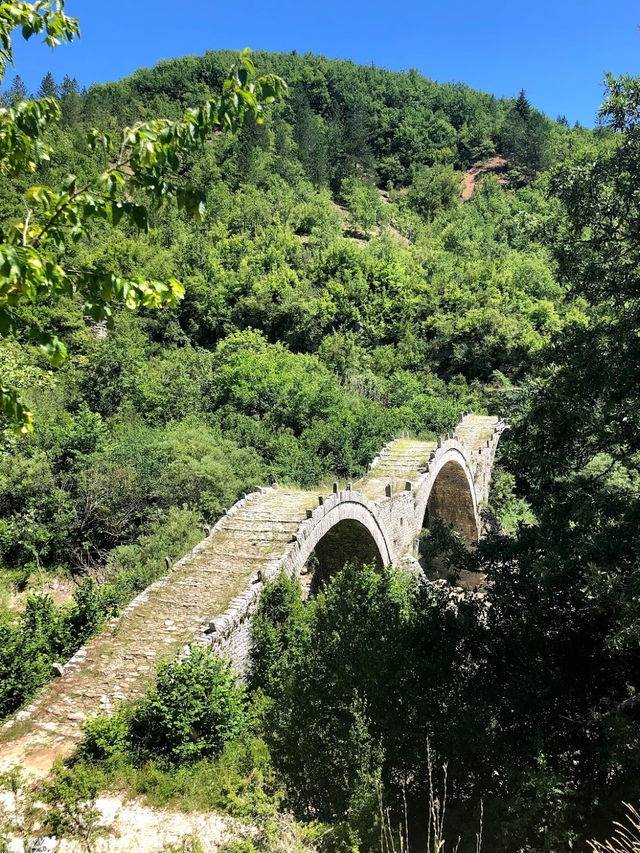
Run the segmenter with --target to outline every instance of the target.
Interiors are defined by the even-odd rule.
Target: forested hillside
[[[33,569],[57,567],[85,573],[118,559],[114,549],[132,543],[168,513],[209,522],[242,491],[269,478],[311,484],[327,473],[356,475],[394,431],[436,432],[448,429],[463,408],[483,406],[485,386],[520,382],[532,369],[532,357],[566,322],[584,322],[584,305],[556,281],[554,261],[540,236],[554,208],[544,195],[545,177],[530,185],[533,161],[515,154],[518,127],[527,120],[543,129],[541,149],[545,161],[562,159],[571,148],[595,145],[592,133],[549,122],[522,101],[502,102],[460,86],[440,86],[413,73],[399,74],[312,57],[255,55],[258,70],[275,70],[289,81],[290,97],[272,108],[264,123],[243,128],[237,138],[222,136],[193,155],[187,168],[190,182],[206,194],[206,219],[198,225],[169,207],[156,213],[147,232],[96,224],[88,244],[78,244],[72,261],[78,268],[181,281],[187,293],[176,309],[117,313],[109,332],[85,319],[72,299],[20,313],[24,321],[63,333],[71,359],[52,375],[44,357],[19,341],[2,341],[4,363],[36,411],[34,435],[17,442],[4,438],[14,455],[2,479],[3,562],[26,576]],[[101,164],[85,143],[88,126],[107,129],[153,115],[175,115],[219,86],[233,55],[214,53],[167,63],[79,96],[68,80],[63,88],[61,126],[51,131],[54,154],[38,179],[58,185],[70,171],[81,179]],[[488,177],[468,205],[460,206],[460,169],[495,151],[510,156],[512,191]],[[1,202],[4,221],[19,216],[18,186],[4,183]]]
[[[257,631],[252,690],[258,691],[270,747],[297,817],[334,823],[333,849],[374,848],[379,818],[376,785],[387,788],[392,809],[400,807],[407,788],[412,809],[428,788],[427,739],[437,761],[451,761],[453,812],[468,832],[484,799],[490,850],[560,850],[605,827],[620,800],[631,795],[637,737],[616,704],[636,695],[632,672],[637,660],[632,581],[631,510],[621,539],[611,532],[622,507],[636,506],[635,448],[623,399],[611,424],[589,356],[622,365],[629,329],[616,338],[615,234],[600,235],[584,256],[571,239],[592,237],[590,216],[622,220],[637,201],[624,180],[635,170],[631,153],[623,176],[614,174],[621,130],[636,144],[618,101],[608,125],[593,131],[546,118],[521,95],[501,100],[467,87],[321,57],[254,53],[257,72],[284,77],[289,95],[268,107],[262,124],[248,123],[236,135],[218,134],[188,154],[179,173],[202,194],[207,209],[200,222],[170,205],[153,209],[149,223],[91,222],[87,239],[74,245],[68,262],[78,271],[183,283],[185,295],[173,308],[131,310],[116,304],[109,324],[90,318],[74,297],[13,307],[14,333],[0,339],[3,381],[17,388],[33,412],[34,431],[18,436],[5,422],[0,459],[0,716],[16,710],[49,678],[51,661],[64,659],[183,552],[246,490],[273,481],[310,486],[328,477],[352,478],[363,471],[382,443],[404,430],[421,437],[449,431],[468,408],[514,417],[516,427],[495,480],[493,507],[511,533],[522,518],[540,524],[521,527],[517,537],[496,536],[470,558],[443,534],[452,573],[469,559],[495,584],[490,609],[469,601],[454,615],[446,600],[395,577],[348,573],[303,614],[285,586],[266,601]],[[43,93],[59,99],[62,121],[46,133],[53,152],[32,177],[0,183],[0,220],[5,231],[21,217],[20,196],[33,182],[60,187],[71,172],[81,184],[105,165],[86,140],[91,126],[110,134],[154,116],[174,118],[220,89],[234,54],[213,51],[139,70],[129,78],[80,92],[72,79],[43,81]],[[349,595],[361,620],[348,627],[364,650],[352,673],[338,671],[350,645],[331,632]],[[336,724],[311,726],[304,761],[295,751],[298,708],[323,706],[335,713]],[[29,331],[34,327],[64,339],[70,357],[54,369]],[[496,154],[504,167],[479,179],[469,200],[462,204],[462,176]],[[384,616],[396,620],[397,632],[386,646],[367,628]],[[615,211],[606,202],[609,183],[629,194]],[[2,94],[7,106],[22,95],[19,79]],[[370,654],[379,664],[377,679],[365,674]],[[146,725],[144,708],[134,712],[138,735]],[[330,672],[319,650],[333,643]],[[566,629],[574,645],[553,645]],[[595,686],[582,655],[598,670]],[[104,761],[104,743],[100,747],[86,753]],[[571,603],[579,577],[582,600]],[[71,594],[46,595],[57,586]]]
[[[82,573],[117,566],[119,550],[154,529],[169,512],[178,525],[212,520],[242,491],[271,478],[311,484],[326,473],[356,474],[395,430],[445,431],[465,406],[482,406],[485,383],[519,382],[531,368],[531,357],[565,322],[581,322],[585,309],[554,278],[554,263],[538,236],[552,210],[541,189],[524,183],[531,162],[512,161],[513,192],[488,179],[467,206],[459,206],[460,169],[495,150],[506,153],[521,119],[522,102],[502,102],[459,86],[439,86],[414,73],[398,74],[310,57],[255,55],[258,69],[280,72],[289,81],[290,97],[272,108],[264,124],[243,128],[237,138],[220,137],[190,158],[188,179],[206,194],[207,215],[199,225],[171,209],[156,212],[148,232],[95,225],[88,245],[79,244],[72,262],[80,268],[165,279],[173,275],[185,285],[186,295],[175,310],[116,313],[109,333],[85,319],[72,300],[21,312],[24,319],[65,334],[71,359],[52,375],[44,358],[21,341],[3,340],[3,361],[37,412],[34,435],[16,442],[8,436],[2,484],[2,562],[26,578],[31,570],[56,567]],[[120,126],[151,115],[175,115],[217,88],[234,56],[215,53],[166,63],[80,95],[68,80],[63,87],[61,127],[52,130],[54,155],[37,178],[56,186],[70,171],[81,179],[101,164],[86,146],[87,128]],[[569,147],[592,144],[592,134],[551,124],[527,106],[524,114],[544,129],[544,157],[559,159]],[[16,196],[24,187],[2,184],[4,221],[20,215]]]

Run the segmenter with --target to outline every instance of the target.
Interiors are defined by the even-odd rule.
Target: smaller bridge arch
[[[421,529],[430,525],[436,517],[463,535],[468,544],[477,544],[481,532],[480,517],[476,489],[465,448],[454,439],[450,439],[444,446],[419,483],[416,505],[416,534],[419,535]]]
[[[355,561],[364,564],[372,565],[381,570],[384,566],[384,559],[374,538],[368,528],[358,520],[345,519],[340,521],[326,533],[316,546],[314,552],[318,560],[321,577],[324,581],[341,570],[347,563]]]

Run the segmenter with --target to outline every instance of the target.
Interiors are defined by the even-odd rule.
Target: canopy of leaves
[[[16,331],[15,309],[23,303],[49,302],[62,296],[83,298],[83,311],[96,321],[111,320],[110,302],[117,299],[129,309],[175,306],[185,291],[173,276],[161,281],[130,277],[126,279],[98,268],[80,271],[68,264],[72,246],[86,235],[92,219],[100,219],[117,226],[123,218],[142,231],[148,229],[148,204],[159,207],[171,198],[191,216],[203,217],[204,196],[177,176],[184,155],[209,139],[215,129],[235,130],[249,119],[259,120],[263,105],[282,95],[286,84],[274,74],[256,79],[251,59],[245,51],[222,85],[220,94],[207,100],[203,106],[187,110],[178,120],[158,119],[136,122],[116,135],[93,128],[88,132],[88,150],[99,152],[103,167],[83,183],[71,172],[60,181],[60,189],[42,185],[29,187],[23,194],[25,218],[4,228],[0,235],[0,336]],[[16,181],[51,157],[51,148],[42,137],[62,116],[54,78],[48,73],[40,88],[38,101],[19,100],[0,110],[0,173]],[[36,3],[3,4],[0,10],[0,83],[7,63],[12,61],[11,32],[20,26],[24,39],[45,30],[45,42],[52,47],[79,34],[76,20],[64,16],[64,3],[41,0]],[[15,389],[0,385],[0,410],[10,417],[21,431],[31,430],[31,415]],[[35,324],[26,330],[57,367],[66,357],[68,349],[59,337]]]

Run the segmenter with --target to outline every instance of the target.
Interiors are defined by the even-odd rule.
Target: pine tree
[[[519,166],[526,175],[532,177],[541,170],[548,167],[550,159],[550,132],[549,121],[529,104],[523,88],[506,117],[501,133],[502,151],[513,160],[514,165]]]
[[[294,138],[298,146],[300,159],[304,166],[307,173],[314,184],[320,185],[326,182],[328,173],[326,143],[322,119],[314,113],[310,106],[309,101],[302,87],[297,87],[293,94],[292,103],[295,116]]]
[[[81,103],[78,84],[76,79],[65,75],[62,83],[59,88],[59,93],[61,102],[62,118],[64,123],[71,126],[77,123],[80,115]]]
[[[65,75],[62,83],[59,88],[60,97],[63,98],[79,94],[79,87],[76,77],[72,78],[68,75]]]
[[[518,97],[515,104],[516,109],[519,114],[522,118],[526,120],[528,118],[531,108],[529,103],[526,97],[525,90],[521,89]]]
[[[53,97],[56,98],[59,96],[59,88],[50,70],[42,79],[40,86],[36,94],[37,98]]]
[[[8,92],[8,96],[9,100],[12,104],[26,99],[28,94],[28,90],[22,79],[19,75],[16,75]]]

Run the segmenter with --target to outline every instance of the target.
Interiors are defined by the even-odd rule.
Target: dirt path
[[[462,204],[468,202],[472,197],[475,191],[476,187],[485,175],[490,174],[495,174],[502,185],[506,184],[506,179],[499,177],[506,171],[507,161],[503,158],[499,156],[494,156],[483,163],[468,170],[464,175],[461,199]]]

